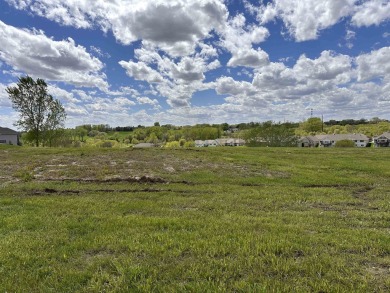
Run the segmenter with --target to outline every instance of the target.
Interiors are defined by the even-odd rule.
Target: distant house
[[[239,128],[230,126],[228,130],[224,131],[225,134],[231,134],[239,131]]]
[[[204,142],[204,146],[207,147],[214,147],[218,146],[218,142],[215,140],[205,140]]]
[[[19,133],[11,129],[7,128],[0,127],[0,144],[6,144],[19,145],[20,141],[19,140]]]
[[[318,147],[320,142],[318,138],[315,136],[303,136],[298,142],[298,147]]]
[[[216,140],[218,144],[218,146],[234,146],[235,139],[231,138],[223,138],[219,139],[216,139]]]
[[[204,140],[206,141],[200,140],[195,140],[195,146],[198,147],[207,147],[226,146],[241,146],[245,145],[245,140],[241,139],[229,138],[220,138],[222,139],[208,140]]]
[[[361,134],[335,134],[331,135],[322,135],[316,136],[319,140],[319,146],[322,147],[332,147],[336,145],[337,141],[346,140],[350,140],[354,142],[356,147],[366,147],[369,142],[369,138],[365,135]]]
[[[233,146],[244,146],[246,142],[244,141],[246,140],[240,139],[234,139],[233,144]]]
[[[152,143],[139,143],[135,145],[134,144],[133,148],[149,148],[154,147],[156,146]]]
[[[369,144],[369,139],[366,135],[360,134],[333,134],[329,135],[325,135],[305,136],[299,140],[298,145],[300,147],[334,147],[338,141],[345,140],[350,140],[354,142],[356,147],[365,147]]]
[[[384,133],[377,137],[374,137],[374,143],[376,147],[390,147],[390,132],[384,132]]]
[[[202,140],[195,140],[195,147],[204,147],[204,141]]]

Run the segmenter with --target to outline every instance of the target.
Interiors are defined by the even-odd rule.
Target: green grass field
[[[0,292],[253,292],[390,292],[390,149],[213,148],[181,150],[153,149],[50,149],[0,146]]]

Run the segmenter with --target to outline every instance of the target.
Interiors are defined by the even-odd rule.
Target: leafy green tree
[[[156,134],[155,134],[153,131],[147,139],[147,142],[156,144],[158,142],[158,138]]]
[[[86,129],[82,126],[78,126],[75,128],[75,132],[81,142],[84,142],[84,137],[87,136],[88,132],[87,129]]]
[[[223,130],[223,131],[227,131],[229,128],[229,124],[227,123],[223,123],[221,126]]]
[[[249,146],[257,146],[280,147],[285,147],[296,146],[298,140],[293,128],[282,124],[275,124],[270,121],[263,123],[255,128],[250,129],[246,131],[245,136]]]
[[[91,137],[96,137],[99,133],[99,131],[97,130],[92,130],[88,132],[88,136]]]
[[[64,123],[66,119],[66,112],[59,100],[55,100],[47,91],[47,85],[44,80],[40,79],[35,80],[27,75],[26,77],[20,77],[16,87],[7,87],[6,91],[8,93],[12,103],[12,107],[19,112],[19,120],[14,124],[29,133],[28,138],[34,141],[36,147],[46,140],[50,143],[57,134],[57,129],[64,127]]]
[[[302,127],[306,132],[310,133],[315,132],[319,132],[322,130],[322,126],[323,126],[321,118],[316,117],[312,117],[312,118],[307,119],[307,121],[303,122]]]

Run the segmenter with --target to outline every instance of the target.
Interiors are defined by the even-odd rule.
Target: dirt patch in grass
[[[387,283],[390,278],[390,266],[388,265],[376,263],[371,263],[366,269],[368,273],[374,277],[376,285],[381,287],[384,293],[385,292],[389,292],[390,288]],[[378,285],[381,284],[383,285]]]
[[[354,191],[353,190],[352,196],[359,199],[367,200],[367,195],[370,191],[374,189],[374,187],[370,186],[364,186],[360,188]]]
[[[77,195],[94,192],[101,193],[137,193],[141,192],[152,193],[174,192],[176,194],[194,194],[200,193],[196,190],[184,190],[164,189],[152,188],[149,187],[141,189],[92,189],[70,190],[58,190],[51,188],[46,188],[42,190],[35,190],[31,191],[30,195],[36,196],[53,195]],[[210,194],[212,192],[206,192],[206,193]],[[203,195],[205,192],[202,192]]]
[[[82,192],[78,190],[57,190],[50,188],[46,188],[42,190],[32,190],[30,194],[30,195],[35,196],[54,195],[60,195],[64,196],[69,195],[78,195]]]
[[[356,185],[344,184],[309,184],[301,186],[304,188],[347,188],[356,187]]]
[[[378,265],[374,266],[372,266],[368,268],[367,269],[368,272],[373,275],[380,278],[386,278],[390,277],[390,267]]]
[[[143,176],[139,177],[138,176],[134,177],[128,177],[124,178],[120,177],[115,177],[103,179],[89,178],[50,178],[42,179],[39,181],[52,181],[71,182],[75,182],[96,183],[119,183],[123,182],[128,183],[162,183],[162,184],[166,183],[170,183],[170,182],[164,179],[159,177]],[[183,181],[179,183],[188,183],[184,181]]]
[[[241,186],[246,187],[263,187],[267,186],[266,184],[250,183],[245,183],[241,184]]]

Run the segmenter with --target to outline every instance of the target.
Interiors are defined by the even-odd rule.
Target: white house
[[[222,139],[208,140],[204,140],[206,141],[200,140],[195,140],[195,146],[198,147],[207,147],[226,146],[241,146],[245,145],[245,140],[241,139],[229,138],[220,138]]]
[[[204,147],[204,141],[202,140],[195,140],[195,147]]]
[[[135,145],[134,144],[133,148],[151,148],[156,146],[152,143],[139,143]]]
[[[204,142],[204,146],[209,147],[216,147],[218,144],[219,143],[215,140],[205,140]]]
[[[350,140],[354,142],[356,147],[366,147],[369,142],[369,138],[365,135],[361,134],[333,134],[329,135],[317,135],[316,137],[319,141],[319,146],[322,147],[334,147],[337,141],[346,140]]]
[[[11,129],[7,128],[0,127],[0,144],[7,144],[18,145],[19,143],[19,133]]]

